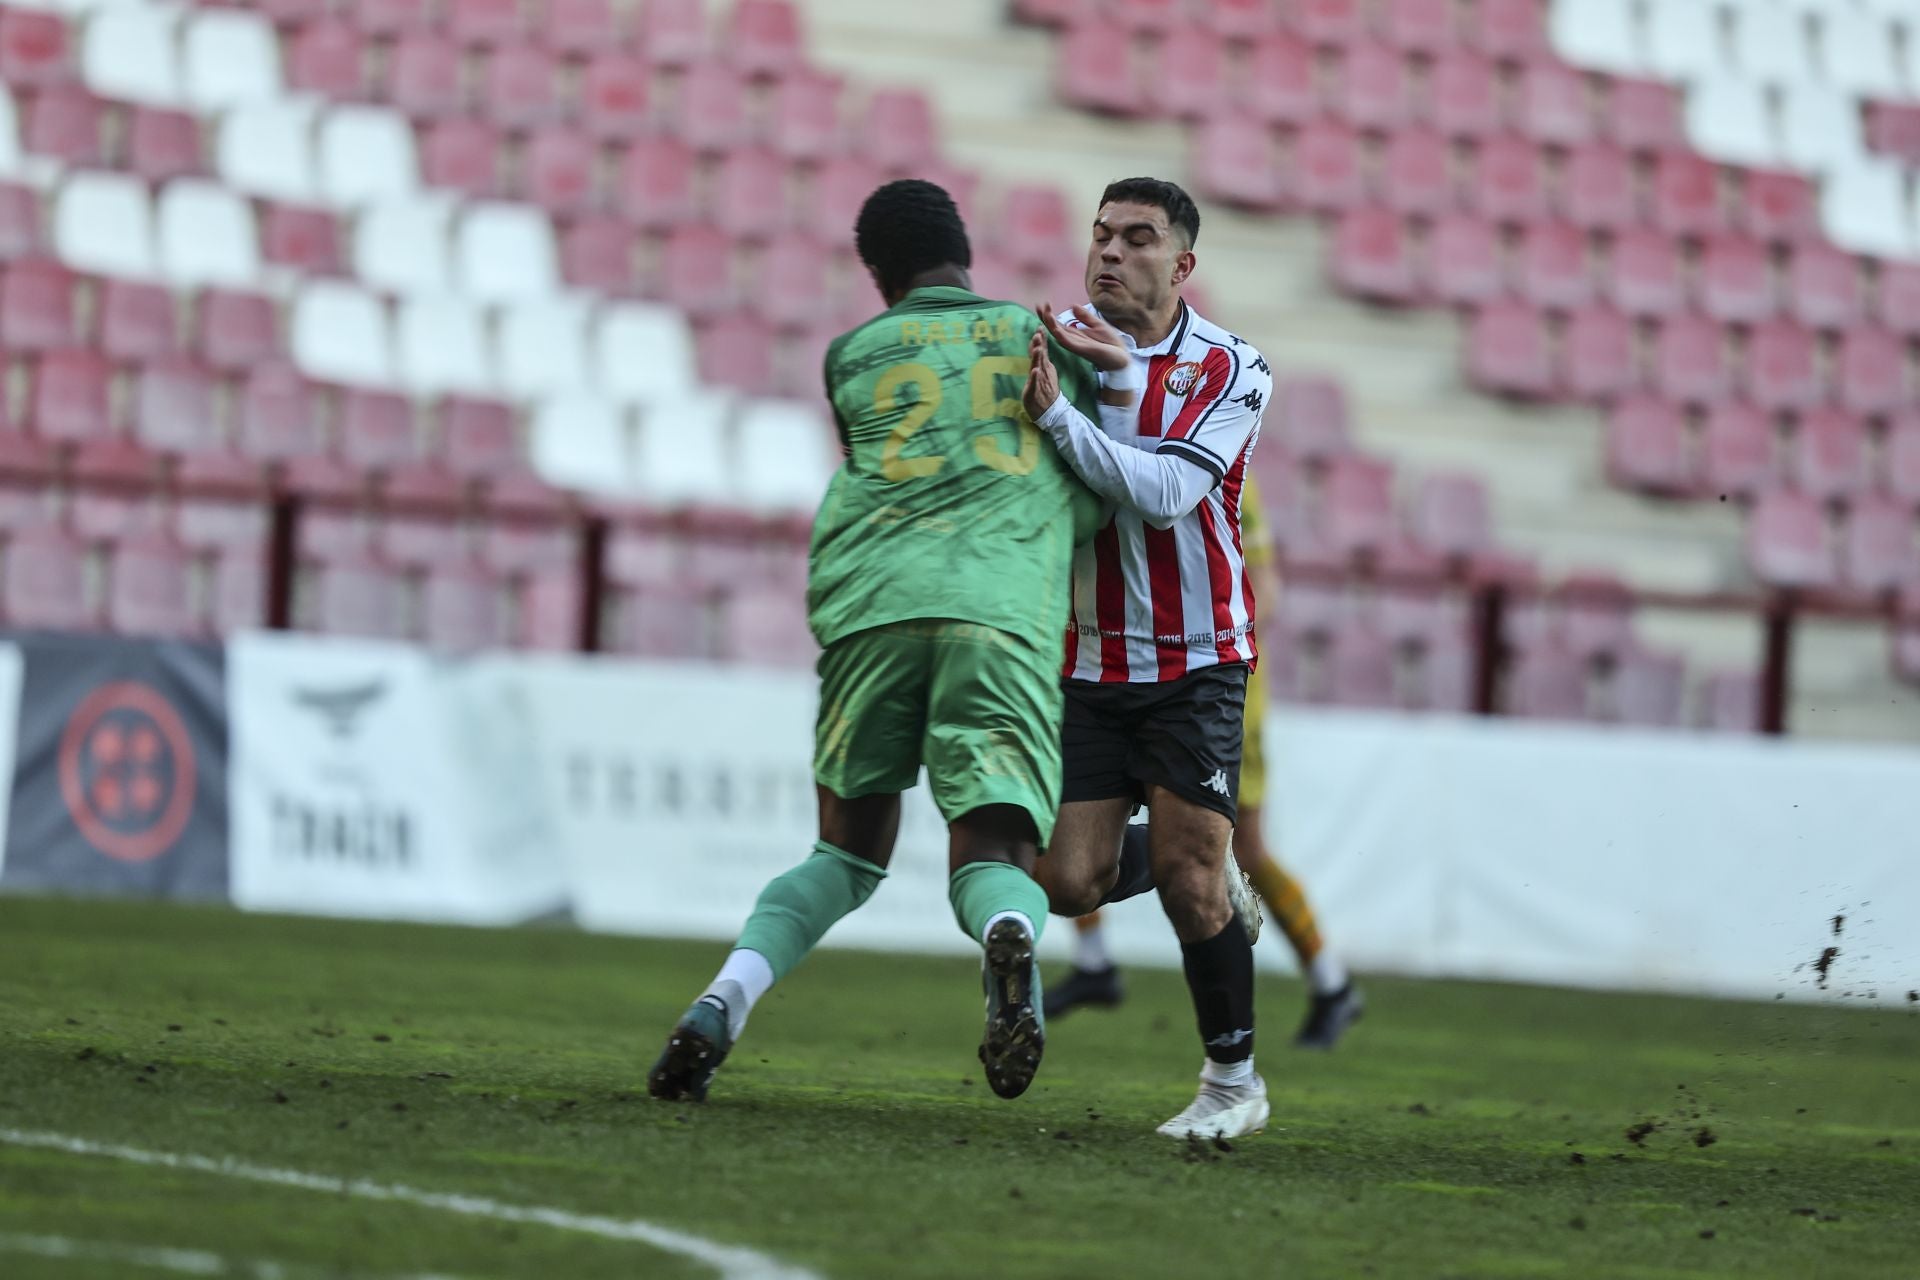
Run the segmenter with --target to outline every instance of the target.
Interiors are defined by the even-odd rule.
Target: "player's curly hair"
[[[890,295],[903,292],[907,281],[921,272],[946,265],[971,266],[971,249],[964,223],[951,196],[940,186],[917,178],[892,181],[876,189],[863,204],[855,224],[856,250],[861,260],[876,273],[881,289]]]
[[[1101,206],[1117,201],[1161,208],[1166,214],[1170,225],[1184,233],[1189,249],[1197,242],[1201,220],[1197,204],[1184,189],[1174,182],[1148,177],[1136,177],[1115,181],[1108,186],[1101,197]]]

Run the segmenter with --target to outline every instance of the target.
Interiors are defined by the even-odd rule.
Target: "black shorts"
[[[1145,799],[1147,786],[1158,785],[1196,804],[1237,820],[1237,798],[1243,746],[1243,720],[1248,668],[1243,662],[1214,665],[1171,681],[1152,683],[1064,681],[1065,711],[1063,730],[1063,802],[1130,798],[1137,804]]]

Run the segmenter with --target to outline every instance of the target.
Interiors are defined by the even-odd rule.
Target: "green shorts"
[[[847,635],[826,648],[817,662],[821,685],[814,768],[816,781],[842,797],[904,792],[914,786],[924,763],[936,805],[948,822],[991,803],[1018,805],[1033,817],[1042,847],[1049,841],[1060,797],[1063,697],[1059,682],[1060,657],[1011,634],[981,625],[945,619],[921,619],[890,624]]]

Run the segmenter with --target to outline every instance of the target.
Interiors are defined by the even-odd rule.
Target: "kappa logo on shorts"
[[[1224,770],[1216,770],[1214,774],[1201,785],[1215,791],[1222,796],[1229,794],[1229,785]]]
[[[1178,397],[1184,397],[1191,392],[1202,374],[1201,363],[1189,361],[1177,364],[1167,372],[1163,379],[1163,387],[1166,393]]]

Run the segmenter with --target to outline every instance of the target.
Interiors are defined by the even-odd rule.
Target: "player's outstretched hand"
[[[1118,331],[1105,321],[1090,307],[1083,304],[1073,307],[1071,313],[1080,324],[1071,328],[1060,324],[1050,303],[1043,302],[1036,312],[1047,332],[1064,347],[1106,373],[1126,368],[1132,357]]]
[[[1037,422],[1054,403],[1061,393],[1058,373],[1050,358],[1045,331],[1036,331],[1030,342],[1030,371],[1023,397],[1023,404],[1030,419]]]

